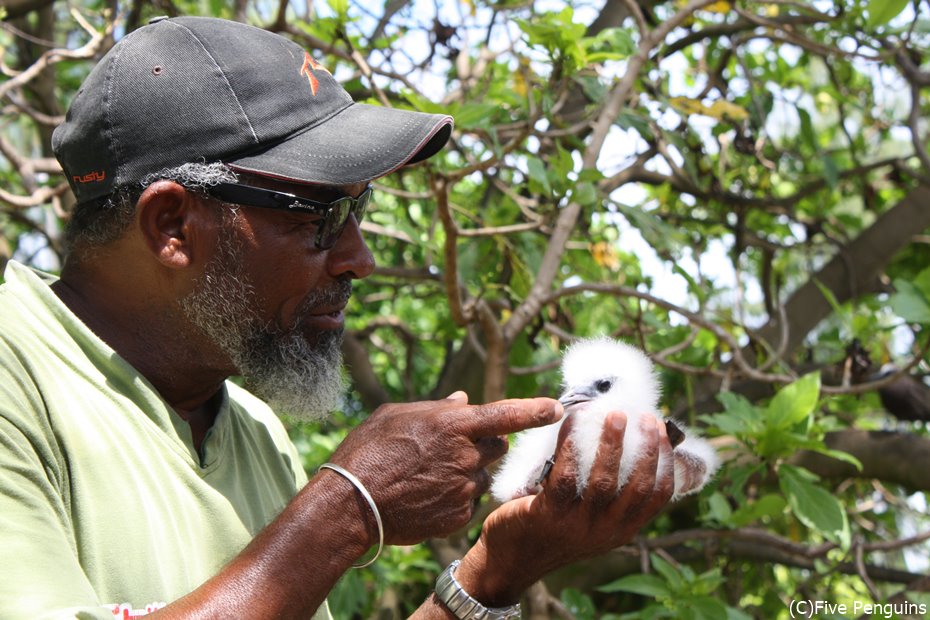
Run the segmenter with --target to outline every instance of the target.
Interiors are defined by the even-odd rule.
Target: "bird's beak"
[[[559,401],[566,409],[576,404],[587,402],[595,398],[596,394],[589,390],[581,388],[582,389],[571,389],[565,392],[559,399]]]

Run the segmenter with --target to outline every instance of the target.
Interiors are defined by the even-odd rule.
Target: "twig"
[[[71,14],[74,18],[91,36],[90,40],[83,46],[74,50],[59,48],[52,49],[45,52],[30,66],[18,75],[0,85],[0,98],[4,97],[11,91],[21,87],[32,80],[48,67],[64,60],[92,58],[96,55],[102,45],[105,38],[113,29],[115,22],[107,24],[103,32],[96,31],[75,9],[71,9]]]
[[[458,228],[452,217],[448,199],[447,180],[441,176],[433,176],[431,180],[432,192],[436,200],[437,208],[445,233],[444,252],[445,263],[443,272],[446,294],[449,301],[451,316],[457,325],[464,326],[472,322],[474,318],[473,314],[468,313],[464,305],[460,286],[458,281],[457,252],[456,246],[458,234]]]
[[[29,196],[22,196],[11,193],[0,187],[0,200],[9,204],[19,209],[24,209],[46,204],[55,197],[59,196],[67,191],[69,186],[65,182],[53,187],[41,187],[37,189]]]

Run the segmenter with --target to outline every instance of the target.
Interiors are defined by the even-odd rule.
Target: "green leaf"
[[[636,49],[636,44],[630,31],[622,28],[613,27],[602,30],[594,37],[589,39],[589,44],[592,50],[597,51],[610,52],[614,57],[619,59],[629,57]]]
[[[530,45],[542,47],[548,51],[553,61],[558,62],[564,62],[567,70],[571,72],[579,68],[586,62],[586,51],[581,45],[586,28],[584,24],[574,22],[574,15],[572,7],[566,7],[558,13],[551,12],[535,14],[530,20],[515,19],[515,23],[527,36],[527,40]]]
[[[673,591],[681,591],[685,585],[682,577],[682,573],[674,566],[662,557],[651,553],[650,558],[652,566],[664,579],[667,583],[669,588]]]
[[[773,494],[769,494],[761,497],[757,500],[745,505],[733,512],[731,521],[732,525],[739,527],[745,526],[755,522],[765,517],[773,517],[781,514],[784,510],[787,504],[784,498],[779,495]]]
[[[576,184],[573,196],[573,200],[578,203],[586,206],[595,205],[598,201],[598,196],[595,186],[589,182],[580,182]]]
[[[798,107],[797,110],[800,120],[800,135],[804,144],[813,152],[817,152],[818,148],[816,136],[814,131],[810,113],[804,108]]]
[[[745,420],[736,415],[729,413],[722,413],[704,416],[707,423],[718,428],[723,434],[738,435],[743,434],[747,428]]]
[[[920,290],[926,299],[930,299],[930,267],[927,267],[920,272],[913,280],[913,284]]]
[[[593,602],[590,597],[576,589],[572,588],[564,588],[560,595],[560,599],[576,619],[581,620],[595,620],[596,616],[596,609]]]
[[[702,302],[704,302],[706,298],[707,290],[705,286],[701,286],[688,272],[688,271],[675,262],[672,266],[673,272],[685,279],[688,284],[689,291],[693,294]]]
[[[402,94],[411,106],[418,111],[433,114],[446,114],[447,108],[439,104],[435,103],[412,90],[404,90]]]
[[[365,584],[361,572],[351,571],[344,574],[327,596],[327,601],[335,617],[343,617],[348,618],[357,615],[363,608],[367,598]]]
[[[682,617],[696,620],[718,620],[726,616],[726,606],[717,599],[706,596],[693,596],[688,598],[686,602],[682,601],[685,606],[683,610]]]
[[[726,620],[752,620],[752,616],[749,615],[733,607],[727,606],[726,611]]]
[[[494,115],[500,108],[498,105],[486,103],[470,103],[461,106],[454,114],[455,122],[456,126],[463,128],[469,128],[486,126],[490,124]]]
[[[328,0],[328,4],[333,11],[342,19],[346,19],[348,14],[349,6],[348,0]]]
[[[639,574],[626,576],[596,588],[598,591],[607,593],[620,592],[628,592],[649,597],[669,597],[671,593],[666,583],[662,579],[655,575],[647,574]]]
[[[930,303],[920,289],[911,282],[901,279],[895,279],[894,284],[896,292],[889,297],[889,305],[896,314],[908,322],[925,324],[930,323]]]
[[[833,157],[828,155],[821,158],[824,169],[824,177],[831,189],[836,189],[839,181],[839,171],[837,163]]]
[[[652,135],[652,129],[649,123],[649,119],[644,115],[628,110],[619,113],[615,120],[616,124],[623,129],[631,129],[636,131],[643,137]]]
[[[869,17],[866,23],[871,27],[873,27],[886,24],[901,13],[911,0],[869,0],[867,7]]]
[[[717,591],[720,586],[725,582],[724,578],[719,567],[705,572],[693,579],[692,586],[692,590],[695,594],[702,595],[710,595]]]
[[[835,313],[839,314],[842,312],[842,308],[833,292],[822,283],[819,278],[814,277],[813,280],[818,289],[828,302]]]
[[[789,504],[796,517],[806,526],[821,533],[826,538],[838,544],[844,549],[848,549],[850,544],[850,530],[847,516],[840,501],[832,494],[809,480],[810,473],[793,466],[782,464],[778,470],[780,487],[788,499]]]
[[[546,171],[546,165],[542,160],[532,155],[527,155],[527,166],[529,177],[537,186],[539,190],[547,194],[551,194],[551,186]]]
[[[762,430],[760,411],[743,396],[732,392],[717,393],[717,398],[724,406],[725,412],[717,414],[704,416],[705,420],[710,424],[717,427],[722,433],[739,436],[754,435]]]
[[[725,496],[719,492],[714,492],[708,500],[709,509],[707,516],[719,523],[728,524],[731,520],[733,512]]]
[[[730,490],[730,495],[738,502],[746,501],[745,490],[751,477],[761,472],[765,469],[765,465],[761,463],[756,464],[731,466],[729,469],[729,475],[731,479]]]
[[[727,412],[732,413],[738,416],[753,415],[754,406],[750,401],[740,394],[733,392],[727,391],[717,394],[717,398],[724,406]]]
[[[820,373],[811,373],[780,389],[768,406],[766,413],[766,419],[769,426],[775,429],[786,429],[803,420],[812,413],[818,401],[820,389]]]
[[[770,426],[757,437],[756,452],[764,458],[770,458],[787,457],[801,449],[809,446],[812,442],[806,433],[800,433],[787,429]]]
[[[808,449],[841,461],[843,461],[852,465],[860,472],[863,470],[863,466],[861,462],[851,454],[838,450],[822,447],[812,447]]]

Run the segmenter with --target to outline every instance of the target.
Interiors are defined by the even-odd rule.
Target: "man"
[[[374,262],[358,230],[374,179],[436,153],[451,133],[451,118],[354,104],[326,70],[295,44],[259,29],[213,18],[161,19],[123,38],[91,72],[52,142],[78,201],[68,233],[73,250],[58,280],[11,262],[0,295],[0,557],[7,571],[0,583],[0,616],[7,618],[111,617],[286,618],[328,617],[325,596],[346,569],[370,559],[366,550],[443,536],[465,525],[488,482],[487,466],[505,453],[507,433],[554,422],[562,413],[555,400],[533,399],[469,406],[462,392],[440,401],[382,406],[347,437],[326,466],[307,482],[294,448],[266,403],[226,379],[243,374],[252,393],[286,412],[318,416],[332,409],[341,391],[338,354],[343,312],[353,279],[369,276]],[[670,450],[664,427],[649,417],[643,427],[645,457],[621,493],[615,492],[625,417],[608,416],[588,490],[576,497],[571,440],[563,439],[541,495],[506,503],[488,517],[477,545],[448,571],[416,617],[439,618],[515,617],[522,590],[552,569],[625,543],[668,501],[674,480],[669,469],[658,470],[659,455]]]

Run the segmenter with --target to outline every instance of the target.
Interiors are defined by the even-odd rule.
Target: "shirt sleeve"
[[[3,525],[0,529],[0,565],[5,576],[0,581],[0,616],[11,620],[45,618],[114,618],[109,610],[102,607],[80,564],[70,522],[67,500],[66,473],[61,470],[56,458],[54,440],[44,432],[41,413],[36,410],[36,399],[28,397],[28,390],[18,389],[13,379],[0,372],[0,513]]]

